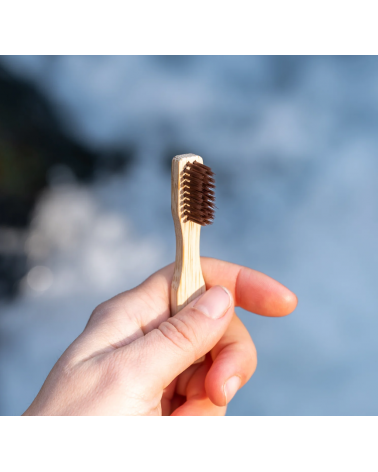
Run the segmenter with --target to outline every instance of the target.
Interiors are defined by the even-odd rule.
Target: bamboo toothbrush
[[[200,233],[201,227],[212,223],[214,218],[215,204],[214,190],[215,186],[214,175],[209,166],[203,165],[203,159],[199,156],[192,154],[176,155],[172,161],[171,192],[171,204],[176,236],[176,251],[175,268],[171,288],[171,315],[173,316],[198,296],[206,291],[205,283],[203,278],[200,261]]]

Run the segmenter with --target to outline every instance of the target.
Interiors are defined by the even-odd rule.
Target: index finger
[[[283,285],[277,281],[262,273],[246,267],[224,261],[210,258],[202,257],[201,264],[207,289],[215,285],[222,285],[229,289],[234,298],[235,305],[249,311],[260,315],[273,317],[289,315],[297,306],[297,299],[296,295]]]
[[[297,305],[297,298],[295,294],[279,282],[264,274],[255,270],[236,264],[212,258],[201,257],[201,266],[207,290],[216,285],[221,285],[227,288],[231,293],[234,299],[235,305],[253,313],[265,316],[278,317],[287,315],[293,311]],[[170,264],[151,276],[144,284],[152,282],[156,283],[161,276],[161,288],[167,291],[167,297],[169,297],[170,284],[173,276],[174,264]]]

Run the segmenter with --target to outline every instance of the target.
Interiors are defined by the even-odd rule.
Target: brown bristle
[[[211,170],[211,168],[196,161],[192,163],[187,163],[183,171],[182,176],[181,205],[182,216],[186,217],[186,221],[192,221],[203,226],[208,225],[213,223],[215,208],[215,196],[214,191],[215,185],[214,174]]]

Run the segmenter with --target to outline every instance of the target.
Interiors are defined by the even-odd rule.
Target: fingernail
[[[194,307],[208,317],[214,319],[219,319],[226,313],[232,302],[232,298],[230,292],[225,288],[221,286],[215,286],[203,294],[201,298],[195,303]]]
[[[226,405],[232,399],[240,387],[241,383],[241,379],[237,376],[233,376],[228,380],[227,381],[224,386],[224,392],[226,400]]]

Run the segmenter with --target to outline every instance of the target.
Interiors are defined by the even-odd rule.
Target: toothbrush
[[[200,259],[200,235],[201,227],[213,223],[215,208],[215,198],[214,191],[215,185],[214,174],[208,166],[203,165],[203,160],[200,156],[193,154],[176,155],[172,161],[171,190],[171,206],[175,229],[176,239],[176,251],[175,266],[171,289],[171,316],[176,314],[194,299],[206,291],[206,287],[202,273]],[[200,358],[197,362],[203,361]]]

